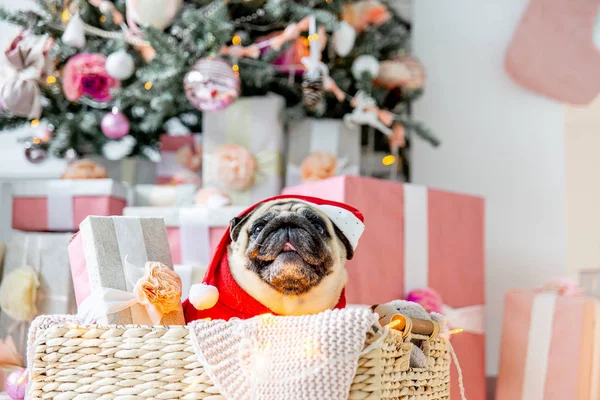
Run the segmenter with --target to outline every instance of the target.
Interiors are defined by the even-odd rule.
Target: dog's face
[[[345,268],[345,260],[353,257],[353,250],[347,239],[325,214],[312,204],[294,199],[285,199],[268,202],[260,205],[245,217],[232,219],[230,229],[232,242],[228,250],[229,265],[234,278],[239,285],[254,298],[276,313],[282,315],[297,315],[315,313],[334,307],[337,303],[347,279]]]

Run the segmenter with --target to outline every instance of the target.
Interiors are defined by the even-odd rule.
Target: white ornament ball
[[[134,74],[135,70],[135,65],[133,57],[128,53],[124,50],[120,50],[116,52],[111,54],[106,58],[105,67],[108,74],[112,77],[118,80],[125,80],[129,78]]]
[[[356,38],[356,32],[353,27],[346,22],[342,20],[339,25],[337,30],[333,34],[332,41],[335,52],[340,56],[343,57],[347,56],[350,53],[354,46]]]
[[[189,293],[189,300],[192,305],[198,310],[206,310],[212,308],[217,303],[219,296],[218,289],[213,286],[205,284],[195,284],[191,286]]]
[[[151,26],[157,29],[163,30],[170,25],[182,6],[182,0],[127,0],[127,11],[130,12],[132,17],[135,22],[143,26]]]
[[[114,4],[110,1],[106,0],[100,3],[99,9],[102,14],[107,15],[113,12],[115,8]]]
[[[355,59],[351,67],[351,71],[355,79],[360,79],[366,71],[373,79],[378,75],[380,67],[380,63],[374,56],[368,55],[361,55]]]

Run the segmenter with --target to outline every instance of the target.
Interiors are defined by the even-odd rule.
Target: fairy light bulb
[[[389,166],[394,164],[396,160],[396,157],[393,155],[386,155],[386,156],[382,158],[382,164],[386,166]]]
[[[240,45],[242,41],[240,35],[234,35],[232,39],[232,44],[235,45]]]
[[[46,83],[51,85],[52,84],[56,83],[57,82],[57,78],[55,76],[51,75],[49,75],[46,79]]]
[[[62,18],[63,22],[68,23],[70,20],[70,15],[68,11],[68,10],[64,9],[61,15],[61,20]]]
[[[151,81],[150,83],[149,81],[145,83],[144,86],[144,87],[146,90],[150,90],[151,89],[153,85]]]

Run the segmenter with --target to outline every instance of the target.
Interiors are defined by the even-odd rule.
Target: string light
[[[51,75],[49,75],[46,79],[46,83],[49,84],[53,84],[57,82],[57,78],[55,76]]]
[[[145,83],[144,86],[144,87],[146,90],[150,90],[151,89],[153,85],[151,81],[150,83],[149,81]]]
[[[31,122],[31,127],[34,128],[38,127],[40,123],[40,120],[38,119],[33,119]]]
[[[241,38],[242,37],[238,35],[234,35],[232,39],[232,44],[235,45],[240,45],[242,41]]]
[[[319,39],[319,35],[316,33],[308,36],[308,40],[309,42],[313,41],[317,41]]]
[[[106,22],[107,18],[106,16],[102,15],[99,19],[101,23],[102,23]]]
[[[239,66],[238,64],[234,64],[232,67],[232,70],[236,72],[240,71],[239,70]]]
[[[386,155],[382,160],[382,164],[386,166],[389,166],[394,164],[396,160],[396,157],[393,155]]]
[[[69,12],[65,9],[62,13],[61,16],[62,20],[66,23],[70,21],[70,16]]]
[[[35,137],[32,139],[32,143],[36,145],[40,144],[41,143],[41,139],[39,137]]]
[[[448,332],[450,335],[455,334],[461,333],[465,330],[462,328],[457,328],[453,329]]]

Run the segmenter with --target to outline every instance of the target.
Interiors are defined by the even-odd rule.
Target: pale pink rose
[[[541,288],[536,291],[547,291],[556,292],[560,295],[565,296],[578,296],[583,295],[583,289],[574,282],[568,279],[564,278],[555,278],[546,282],[546,284]]]
[[[62,174],[61,179],[102,179],[109,178],[106,169],[101,165],[91,160],[79,160],[69,164],[65,172]]]
[[[233,144],[227,144],[222,146],[215,151],[217,170],[217,177],[220,183],[226,188],[232,190],[239,191],[247,189],[253,185],[258,165],[253,155],[245,148],[241,146]]]
[[[159,262],[146,262],[144,276],[138,280],[133,290],[133,292],[139,304],[144,305],[151,319],[155,324],[159,324],[164,315],[180,309],[182,292],[182,283],[180,277],[172,270],[165,265]]]
[[[345,3],[343,7],[342,16],[342,20],[346,22],[354,28],[359,33],[364,31],[369,25],[378,26],[383,24],[391,18],[391,15],[386,6],[377,0],[364,0],[356,2]]]
[[[325,179],[335,176],[337,169],[337,158],[332,154],[328,152],[313,152],[304,159],[301,165],[301,179],[304,181],[313,181]]]
[[[202,188],[198,190],[195,197],[195,201],[196,205],[207,207],[218,207],[231,205],[231,199],[226,193],[216,188],[209,187],[205,188]]]
[[[82,53],[74,56],[69,59],[63,69],[62,74],[62,87],[65,97],[70,101],[76,101],[84,95],[88,95],[95,100],[103,102],[112,100],[111,89],[120,87],[120,82],[108,74],[105,68],[106,57],[98,53]]]
[[[400,87],[412,90],[423,88],[425,84],[425,70],[422,64],[415,58],[411,56],[406,56],[380,62],[379,74],[374,81],[374,84],[389,90]]]
[[[179,164],[183,166],[189,170],[194,172],[198,172],[201,168],[202,164],[202,144],[197,144],[193,150],[190,146],[185,146],[180,148],[176,153],[176,159]]]
[[[181,170],[183,171],[176,172],[171,179],[171,184],[176,185],[188,184],[192,184],[197,186],[201,186],[202,182],[201,178],[198,174],[188,170]]]

